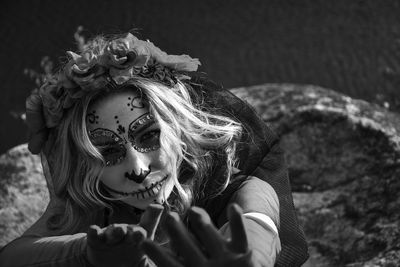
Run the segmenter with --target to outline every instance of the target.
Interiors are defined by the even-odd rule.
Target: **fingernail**
[[[172,229],[176,229],[179,228],[182,223],[179,214],[175,212],[169,212],[166,217],[165,220],[165,226],[168,232],[169,231],[175,231]]]
[[[175,212],[169,212],[167,215],[167,221],[172,222],[176,222],[180,221],[180,216]]]
[[[96,225],[90,225],[89,229],[96,232],[97,234],[100,230],[100,227]]]
[[[135,243],[139,243],[141,242],[145,239],[146,235],[146,233],[142,232],[144,231],[138,230],[134,232],[132,238]]]
[[[153,208],[151,209],[159,210],[163,210],[164,208],[162,204],[156,203],[153,203],[149,204],[149,207]]]
[[[124,234],[124,232],[122,228],[118,227],[119,228],[115,228],[114,233],[119,236]]]
[[[197,207],[192,207],[189,211],[189,218],[191,219],[191,223],[193,221],[197,223],[205,224],[209,224],[211,223],[211,219],[210,217],[204,209]]]

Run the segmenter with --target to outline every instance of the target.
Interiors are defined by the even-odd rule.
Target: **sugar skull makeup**
[[[171,193],[173,186],[173,182],[170,178],[170,167],[168,155],[160,147],[160,137],[161,129],[149,111],[148,104],[144,101],[139,93],[133,90],[126,89],[108,95],[95,101],[89,105],[86,120],[88,134],[92,143],[102,155],[105,161],[105,167],[100,179],[107,190],[115,197],[133,206],[144,209],[152,202],[162,203]]]
[[[110,166],[118,164],[126,158],[126,147],[122,144],[127,144],[129,142],[135,150],[142,153],[146,153],[157,150],[160,148],[159,142],[160,130],[156,125],[153,116],[148,113],[145,113],[140,116],[131,123],[128,128],[127,138],[122,135],[126,132],[125,127],[121,125],[117,115],[114,116],[117,125],[117,133],[112,130],[104,128],[97,128],[89,132],[89,135],[93,144],[99,149],[105,160],[106,166]]]

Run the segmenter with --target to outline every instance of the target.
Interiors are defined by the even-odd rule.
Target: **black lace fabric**
[[[277,260],[275,266],[300,266],[308,259],[308,252],[307,245],[304,234],[299,225],[294,206],[288,174],[283,152],[279,146],[279,139],[257,114],[251,106],[234,95],[230,92],[211,82],[200,78],[194,78],[191,85],[196,91],[202,92],[203,102],[216,112],[230,117],[240,122],[244,125],[245,131],[239,143],[238,148],[239,167],[241,171],[240,175],[236,176],[222,195],[200,204],[205,207],[216,224],[218,216],[226,206],[230,198],[236,189],[247,176],[254,176],[268,182],[274,189],[278,195],[280,206],[280,227],[279,232],[282,248]],[[218,180],[218,176],[222,176],[222,171],[220,170],[213,174],[214,180]]]

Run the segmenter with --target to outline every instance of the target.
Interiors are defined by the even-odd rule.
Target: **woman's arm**
[[[86,233],[78,233],[80,234],[44,237],[23,236],[14,240],[3,248],[0,253],[0,266],[8,267],[37,266],[87,266],[85,257],[86,245]]]
[[[46,210],[39,220],[33,225],[20,237],[14,240],[1,249],[0,254],[0,266],[11,267],[18,266],[86,266],[85,258],[86,248],[86,233],[80,233],[69,235],[56,235],[47,228],[47,221],[55,212],[57,205],[55,201],[51,201]]]
[[[170,237],[174,252],[169,251],[150,241],[144,241],[143,246],[146,253],[160,266],[177,267],[187,266],[208,267],[251,267],[274,266],[277,255],[281,249],[278,232],[279,220],[279,205],[277,195],[269,184],[255,177],[250,177],[242,183],[233,195],[230,200],[234,205],[229,204],[224,210],[227,214],[221,214],[219,221],[223,226],[219,229],[215,228],[208,214],[203,209],[196,207],[191,208],[188,213],[191,235],[175,213],[168,214],[165,224],[165,228]],[[241,210],[237,204],[242,205]],[[174,255],[175,251],[179,256]]]
[[[48,229],[46,225],[47,219],[55,212],[51,205],[50,205],[42,217],[29,229],[20,237],[10,243],[0,251],[0,266],[4,267],[41,266],[73,267],[86,266],[116,266],[114,267],[124,266],[153,266],[152,262],[147,260],[138,247],[144,238],[153,238],[160,219],[163,208],[161,205],[151,204],[146,210],[142,216],[138,225],[124,224],[112,224],[103,228],[94,225],[88,228],[88,234],[84,233],[78,233],[70,235],[53,235]]]
[[[243,221],[247,237],[249,249],[252,251],[252,260],[256,266],[274,266],[277,256],[281,249],[281,245],[278,232],[279,226],[279,200],[273,188],[266,182],[256,177],[249,177],[242,183],[230,199],[230,203],[236,203],[243,209]],[[221,215],[218,221],[219,225],[224,225],[219,229],[220,233],[227,238],[231,238],[231,228],[224,211]]]

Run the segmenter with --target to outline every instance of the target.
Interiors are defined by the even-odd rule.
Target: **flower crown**
[[[175,85],[178,80],[183,80],[191,78],[186,73],[196,71],[201,62],[197,59],[186,55],[169,55],[157,47],[152,42],[140,40],[129,32],[126,36],[117,39],[109,40],[99,37],[87,43],[80,54],[68,51],[69,60],[62,70],[48,79],[41,87],[30,95],[26,102],[26,119],[30,133],[28,146],[31,152],[35,154],[39,153],[48,138],[49,129],[59,125],[65,110],[73,106],[75,102],[91,91],[102,89],[111,84],[120,85],[133,78],[144,77],[169,86]]]

